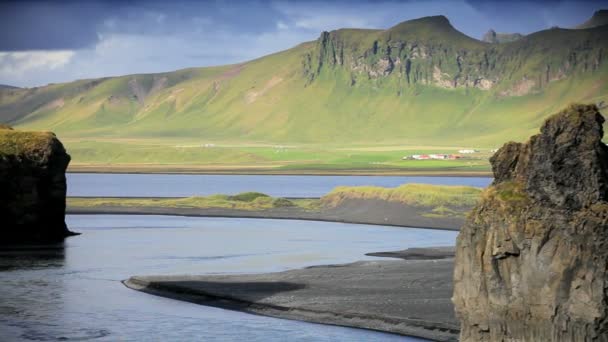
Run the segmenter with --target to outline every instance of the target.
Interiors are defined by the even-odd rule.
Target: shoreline
[[[297,169],[291,170],[269,169],[253,169],[241,168],[221,169],[189,167],[145,166],[93,166],[77,165],[68,167],[67,173],[78,174],[153,174],[190,175],[268,175],[291,176],[399,176],[422,177],[485,177],[490,178],[493,176],[491,171],[464,171],[436,170],[390,169],[380,170],[366,169],[329,169],[325,170],[313,169]]]
[[[297,208],[277,208],[261,210],[252,210],[217,208],[192,208],[117,206],[78,207],[70,206],[66,207],[66,214],[75,215],[159,215],[193,217],[214,217],[237,218],[266,219],[299,220],[389,226],[408,228],[414,228],[458,231],[465,218],[431,218],[422,216],[423,208],[376,200],[350,200],[340,207],[310,211]]]
[[[230,310],[278,318],[372,330],[442,341],[458,341],[459,325],[455,317],[451,300],[452,286],[453,258],[435,259],[436,248],[417,248],[412,257],[408,251],[386,252],[404,260],[360,261],[346,264],[314,266],[274,273],[231,275],[171,276],[134,276],[122,282],[128,288],[150,294]],[[405,284],[395,288],[395,283]]]

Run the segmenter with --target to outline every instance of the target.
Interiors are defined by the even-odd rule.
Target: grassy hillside
[[[455,30],[445,17],[430,17],[401,23],[387,30],[346,29],[323,33],[317,41],[302,44],[291,49],[242,64],[208,68],[194,68],[159,74],[135,75],[73,82],[29,89],[0,89],[0,121],[31,130],[53,130],[62,139],[73,157],[73,164],[173,164],[256,165],[284,168],[396,167],[401,168],[438,167],[400,160],[406,154],[427,151],[450,153],[462,147],[494,148],[509,140],[520,140],[534,133],[545,117],[572,102],[608,102],[608,64],[605,57],[608,46],[608,30],[606,26],[575,30],[553,29],[531,34],[517,41],[496,45],[475,40]],[[487,162],[470,161],[440,162],[439,168],[489,169]]]

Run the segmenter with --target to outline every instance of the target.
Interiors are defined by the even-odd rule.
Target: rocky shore
[[[241,275],[205,276],[135,276],[123,282],[127,287],[147,293],[205,305],[274,317],[377,330],[441,341],[457,341],[459,329],[451,301],[452,287],[453,258],[434,260],[438,250],[433,248],[417,248],[413,251],[394,252],[403,255],[410,253],[417,254],[416,260],[393,260],[362,261],[349,264],[317,266],[277,273]],[[450,248],[443,248],[445,252],[450,253]],[[422,256],[428,254],[428,259]]]
[[[546,120],[539,134],[531,137],[526,143],[506,143],[491,159],[495,181],[484,193],[481,201],[472,211],[457,240],[454,280],[454,305],[461,324],[461,341],[608,341],[608,184],[608,147],[602,142],[604,119],[595,105],[573,105]]]

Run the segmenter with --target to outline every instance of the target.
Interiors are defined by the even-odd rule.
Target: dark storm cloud
[[[281,18],[281,13],[277,12],[269,1],[183,1],[179,2],[165,1],[118,1],[100,0],[86,1],[0,1],[0,51],[81,49],[95,46],[104,35],[116,33],[146,35],[165,34],[178,34],[196,29],[202,30],[230,32],[246,30],[250,35],[274,29],[276,25],[276,20]]]
[[[379,27],[386,27],[409,18],[409,14],[425,15],[424,7],[430,8],[430,14],[446,13],[456,23],[461,22],[465,32],[478,37],[482,28],[475,27],[476,23],[460,17],[459,8],[466,4],[483,14],[487,22],[496,22],[493,28],[505,31],[517,27],[517,31],[526,33],[545,28],[547,24],[556,23],[574,25],[589,17],[595,8],[608,7],[608,1],[564,1],[556,0],[534,1],[508,1],[484,0],[445,1],[443,6],[436,7],[436,1],[409,0],[405,1],[392,0],[316,1],[290,0],[264,1],[200,1],[90,0],[0,1],[0,51],[47,50],[83,49],[95,46],[105,35],[114,34],[159,35],[188,33],[194,30],[202,33],[209,32],[245,33],[253,35],[275,30],[278,21],[290,23],[281,9],[293,8],[309,15],[299,22],[299,28],[322,29],[315,24],[315,17],[321,18],[328,13],[351,15],[354,20],[344,22],[375,24],[382,21],[377,17],[381,9],[386,9],[383,13],[385,24]],[[413,9],[405,12],[389,10],[405,7]],[[291,19],[298,17],[298,13],[292,10]],[[318,24],[332,25],[317,18]]]
[[[565,28],[571,28],[583,22],[592,16],[595,11],[604,8],[608,8],[608,1],[604,0],[579,0],[575,1],[569,0],[502,1],[491,0],[465,0],[468,4],[477,10],[487,18],[496,23],[493,28],[508,32],[514,32],[529,33],[541,30],[546,29],[552,26],[559,26]]]
[[[77,3],[73,2],[57,4],[52,2],[14,1],[2,1],[0,5],[0,51],[7,51],[41,49],[76,49],[94,45],[98,39],[96,26],[102,19],[103,12],[100,7],[101,3]]]

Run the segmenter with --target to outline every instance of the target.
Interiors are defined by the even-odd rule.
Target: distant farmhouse
[[[416,155],[406,156],[401,159],[405,160],[453,160],[462,158],[462,156],[455,154],[414,154]]]
[[[464,154],[471,154],[479,152],[478,150],[472,149],[462,149],[458,151],[459,153]]]

